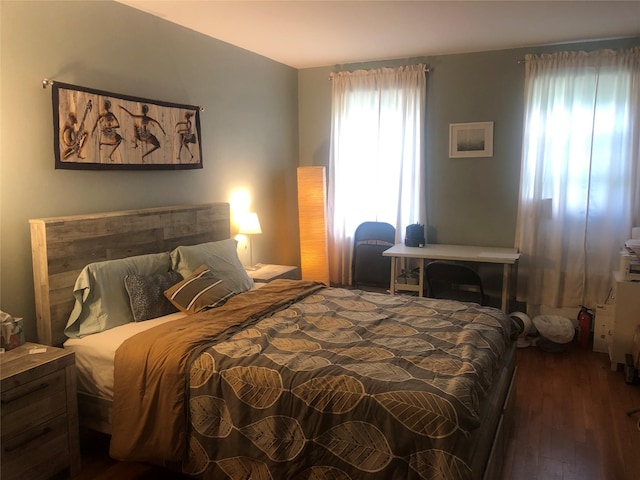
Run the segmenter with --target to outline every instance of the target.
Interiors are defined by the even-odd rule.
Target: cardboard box
[[[601,304],[596,306],[594,321],[593,351],[603,353],[608,353],[608,346],[611,341],[612,330],[614,321],[614,306],[612,305]]]

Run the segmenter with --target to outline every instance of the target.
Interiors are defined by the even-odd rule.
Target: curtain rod
[[[425,73],[429,73],[433,68],[431,67],[425,67],[424,70]],[[332,72],[328,78],[328,80],[330,80],[332,79],[331,75],[335,73],[340,73],[338,72]],[[382,68],[388,68],[386,67],[379,67]],[[391,68],[393,67],[388,67]]]

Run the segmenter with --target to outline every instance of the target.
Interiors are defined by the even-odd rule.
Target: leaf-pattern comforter
[[[370,293],[357,290],[324,288],[286,308],[248,324],[208,346],[191,362],[188,401],[190,427],[188,460],[180,465],[183,472],[206,478],[257,479],[462,479],[471,478],[469,462],[469,433],[480,425],[480,405],[501,365],[501,358],[510,340],[510,320],[498,309],[441,300]]]

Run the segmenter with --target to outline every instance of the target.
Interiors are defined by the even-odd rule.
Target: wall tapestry
[[[77,86],[54,82],[52,86],[55,160],[57,169],[102,169],[106,170],[183,169],[202,168],[202,158],[199,107],[165,102],[115,94]]]

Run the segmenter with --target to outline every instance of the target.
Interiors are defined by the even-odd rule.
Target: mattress
[[[127,339],[137,334],[167,322],[182,318],[186,315],[180,311],[165,316],[140,322],[132,322],[98,333],[79,338],[69,338],[63,343],[64,348],[74,352],[76,357],[78,392],[105,400],[111,401],[113,397],[114,373],[114,359],[117,348]],[[252,289],[258,289],[265,285],[264,283],[255,283]]]
[[[79,392],[110,401],[113,399],[114,371],[114,364],[115,352],[124,341],[137,334],[167,322],[182,318],[186,315],[181,311],[158,318],[142,322],[132,322],[98,333],[79,338],[70,338],[64,344],[64,349],[75,352],[78,390]]]
[[[481,465],[475,469],[476,433],[484,432],[484,418],[500,416],[503,404],[486,405],[509,349],[510,322],[503,312],[494,309],[445,301],[367,293],[355,290],[325,288],[266,316],[250,314],[235,327],[211,332],[212,343],[202,346],[186,372],[189,382],[187,398],[182,395],[184,383],[173,367],[165,375],[169,350],[182,341],[171,334],[185,336],[186,344],[228,317],[229,313],[242,311],[233,304],[242,302],[242,309],[263,302],[256,292],[244,294],[201,317],[193,316],[178,330],[165,326],[126,342],[115,357],[129,377],[116,385],[111,453],[115,458],[175,465],[181,472],[204,478],[220,478],[223,471],[251,471],[251,478],[301,478],[310,473],[343,472],[345,478],[358,478],[364,471],[372,478],[429,478],[429,471],[447,471],[454,478],[477,478],[473,473],[482,469],[484,455],[479,455]],[[172,427],[186,422],[169,414],[188,399],[190,427],[185,431]],[[178,396],[165,398],[167,379],[176,378]],[[188,436],[188,455],[177,448],[186,445]],[[152,420],[141,428],[134,421]],[[491,439],[495,430],[490,426],[486,438]],[[144,432],[145,438],[135,439],[135,432]],[[181,349],[175,359],[185,358]],[[156,368],[154,356],[161,362]],[[145,404],[147,396],[155,400]]]

